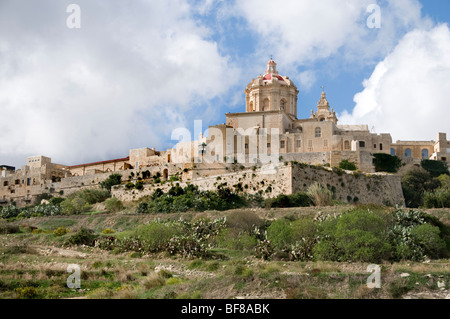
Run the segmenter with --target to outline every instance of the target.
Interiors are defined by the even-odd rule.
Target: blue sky
[[[271,54],[277,63],[280,74],[290,76],[300,90],[298,112],[300,118],[308,117],[320,98],[321,86],[325,86],[329,102],[338,114],[340,124],[366,124],[377,133],[391,133],[394,140],[432,140],[438,132],[450,133],[448,102],[450,98],[450,0],[325,0],[321,1],[299,0],[272,1],[266,0],[227,1],[221,0],[139,0],[128,2],[117,0],[28,1],[1,0],[0,5],[0,107],[3,120],[0,124],[0,164],[23,165],[26,157],[39,154],[51,157],[55,163],[74,164],[124,157],[131,148],[152,147],[162,150],[175,145],[170,132],[179,127],[193,128],[194,119],[202,119],[204,128],[225,122],[225,112],[241,112],[245,111],[244,88],[252,79],[263,73]],[[67,5],[77,3],[81,10],[81,29],[69,29],[66,24]],[[373,30],[366,25],[371,14],[366,8],[375,3],[380,6],[381,28]]]

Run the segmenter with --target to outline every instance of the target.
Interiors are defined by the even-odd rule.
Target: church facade
[[[445,133],[439,133],[436,141],[401,141],[393,142],[390,133],[376,134],[370,132],[368,125],[340,125],[336,114],[327,99],[326,93],[322,92],[316,108],[308,119],[298,119],[297,108],[299,90],[291,79],[278,73],[277,64],[271,59],[267,64],[265,74],[253,79],[245,89],[245,113],[226,113],[226,123],[209,127],[207,136],[200,135],[198,140],[181,141],[174,148],[163,151],[147,148],[130,150],[127,157],[99,162],[70,166],[52,163],[50,158],[43,156],[30,157],[22,168],[17,170],[10,166],[0,166],[0,205],[12,202],[26,204],[39,194],[86,186],[95,186],[113,172],[125,173],[132,172],[135,177],[139,172],[148,171],[149,176],[160,176],[163,181],[175,175],[182,180],[191,180],[204,177],[225,174],[238,163],[242,169],[269,164],[273,164],[275,168],[281,162],[294,161],[316,165],[335,167],[344,159],[354,162],[361,171],[368,173],[374,173],[373,154],[382,153],[399,156],[406,162],[418,162],[423,159],[444,161],[450,164],[450,144]],[[55,182],[59,184],[60,190],[53,189]]]

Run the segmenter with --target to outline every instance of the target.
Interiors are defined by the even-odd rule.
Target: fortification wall
[[[345,202],[355,202],[363,204],[396,205],[404,205],[404,199],[401,184],[401,177],[387,174],[369,174],[334,171],[330,169],[302,164],[283,164],[275,170],[269,164],[255,170],[250,169],[238,172],[200,178],[191,181],[177,182],[153,185],[145,185],[144,190],[127,190],[123,187],[111,190],[114,196],[125,202],[129,202],[152,194],[158,187],[165,192],[178,183],[182,188],[190,184],[197,186],[203,190],[216,190],[219,184],[233,189],[239,184],[246,193],[253,194],[263,191],[264,198],[276,197],[281,194],[291,194],[301,191],[306,192],[309,187],[316,181],[333,190],[338,201]]]
[[[352,172],[348,172],[340,170],[333,170],[322,167],[317,167],[299,164],[293,164],[292,169],[292,192],[307,191],[308,187],[316,181],[333,190],[336,200],[344,202],[354,202],[364,204],[393,205],[405,205],[401,184],[401,176],[386,174],[369,174]]]

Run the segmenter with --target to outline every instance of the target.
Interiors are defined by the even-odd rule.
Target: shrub
[[[389,154],[380,153],[378,154],[374,154],[374,164],[376,172],[381,172],[396,173],[402,165],[402,162],[400,158],[396,156],[389,155]]]
[[[54,205],[60,205],[65,199],[61,197],[54,197],[49,200],[49,204]]]
[[[12,234],[17,233],[20,231],[19,226],[11,224],[4,220],[0,220],[0,234]]]
[[[444,240],[440,236],[440,231],[438,227],[433,226],[429,224],[422,224],[414,227],[411,231],[411,236],[418,245],[423,248],[425,255],[431,258],[437,258],[441,257],[445,249],[445,244]]]
[[[71,194],[66,198],[81,198],[85,200],[88,204],[92,205],[98,203],[103,202],[111,196],[110,192],[106,190],[92,188],[94,189],[84,189]]]
[[[323,186],[317,182],[314,182],[308,189],[307,194],[308,196],[314,204],[316,206],[329,206],[333,203],[332,202],[333,195],[331,191]]]
[[[95,240],[98,236],[93,233],[95,232],[89,229],[83,228],[82,228],[75,234],[68,238],[67,242],[72,245],[79,245],[94,246]]]
[[[69,231],[70,230],[65,227],[58,227],[57,229],[53,231],[54,235],[60,237],[58,236],[62,236],[68,233]]]
[[[142,190],[144,187],[144,182],[142,180],[138,180],[135,184],[136,185],[134,185],[137,190]]]
[[[105,202],[105,207],[108,211],[113,212],[113,213],[118,212],[124,209],[124,207],[121,201],[115,197],[114,197],[107,199]]]
[[[64,214],[70,215],[83,213],[88,211],[91,209],[91,205],[84,199],[79,197],[76,197],[72,199],[66,198],[60,205]]]
[[[357,209],[346,213],[335,219],[325,221],[320,234],[320,242],[313,248],[314,256],[321,260],[344,261],[377,262],[388,259],[392,247],[388,244],[387,221],[379,215],[369,211],[359,210]]]
[[[235,228],[228,228],[220,231],[215,240],[216,246],[222,248],[226,248],[236,250],[245,250],[249,251],[254,249],[258,243],[257,239],[250,234],[245,232],[240,231]]]
[[[433,179],[427,171],[422,168],[411,168],[402,178],[401,182],[406,204],[407,207],[416,208],[423,205],[423,198],[424,192],[429,191],[435,190],[440,186],[440,182],[436,179]]]
[[[450,188],[439,188],[438,190],[432,191],[424,192],[424,197],[423,199],[424,207],[429,208],[450,208]]]
[[[283,250],[289,245],[293,243],[292,235],[293,235],[291,222],[285,219],[280,219],[275,221],[267,228],[267,238],[271,243],[273,247],[278,250]]]
[[[112,174],[104,181],[99,183],[101,187],[109,191],[111,191],[111,189],[113,186],[120,185],[121,183],[121,181],[122,175],[118,174]]]
[[[128,182],[128,184],[127,182],[125,186],[126,188],[126,189],[130,190],[134,188],[135,187],[134,183],[130,182]]]
[[[103,232],[101,233],[106,234],[110,234],[115,233],[115,231],[111,229],[108,228],[101,231]]]
[[[290,195],[286,195],[282,194],[277,197],[273,199],[266,199],[265,204],[266,208],[272,208],[279,207],[277,208],[299,207],[308,207],[312,205],[313,204],[311,200],[308,196],[307,194],[301,193],[295,193],[297,194]]]
[[[171,238],[183,234],[183,227],[180,223],[175,223],[149,222],[148,224],[139,226],[135,231],[132,236],[140,241],[147,251],[152,252],[157,252],[162,251],[166,249]]]
[[[139,214],[144,214],[149,213],[148,204],[148,202],[140,202],[137,207],[136,209],[136,213]]]
[[[238,211],[230,213],[227,217],[227,226],[231,228],[235,228],[241,231],[251,233],[256,225],[256,227],[262,226],[264,222],[258,215],[252,212],[246,211]]]
[[[15,290],[17,294],[17,298],[20,299],[31,299],[37,297],[38,293],[36,288],[34,287],[25,287],[23,288],[16,288]]]
[[[450,175],[448,168],[447,163],[443,161],[427,160],[422,160],[421,163],[421,167],[425,169],[428,173],[429,172],[432,177],[438,177],[443,174]]]
[[[0,210],[0,217],[6,219],[16,217],[20,214],[20,209],[13,205],[8,205]]]
[[[339,168],[344,170],[355,171],[357,170],[357,167],[355,163],[348,160],[342,160],[339,164]]]

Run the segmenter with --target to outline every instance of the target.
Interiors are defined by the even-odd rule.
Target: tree
[[[443,174],[450,175],[448,167],[446,162],[441,161],[429,160],[422,160],[421,163],[422,168],[429,172],[432,177],[438,177]]]
[[[339,165],[339,168],[344,170],[355,171],[357,170],[357,167],[355,163],[348,160],[342,160]]]
[[[101,187],[110,191],[113,186],[122,184],[121,183],[121,181],[122,175],[118,174],[111,174],[106,180],[102,182],[100,182],[100,185]]]
[[[374,164],[376,172],[381,172],[396,173],[402,165],[402,162],[400,158],[396,156],[392,156],[388,154],[380,153],[378,154],[374,154]]]
[[[408,207],[416,208],[423,205],[423,196],[426,191],[431,191],[437,189],[440,185],[439,180],[433,179],[431,175],[427,171],[422,168],[418,167],[414,167],[405,174],[402,178],[401,182],[406,204],[407,208]]]

